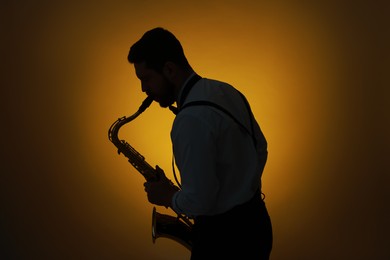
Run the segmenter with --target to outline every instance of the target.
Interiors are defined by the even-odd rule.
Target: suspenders
[[[210,106],[222,111],[226,114],[245,130],[252,138],[255,146],[256,147],[257,142],[254,135],[253,119],[253,115],[249,104],[245,97],[242,93],[238,91],[244,102],[246,106],[250,119],[251,129],[249,130],[225,108],[215,103],[208,101],[201,100],[199,101],[195,101],[189,102],[183,105],[184,102],[188,94],[192,88],[202,77],[196,74],[187,82],[187,83],[184,87],[181,97],[178,103],[178,108],[170,106],[169,108],[172,112],[177,115],[180,111],[190,106]]]
[[[254,135],[254,129],[253,124],[252,113],[248,103],[243,95],[240,93],[245,102],[246,105],[248,110],[251,126],[251,131],[249,130],[225,108],[215,103],[208,101],[201,101],[203,100],[197,101],[193,101],[185,104],[179,111],[179,112],[184,109],[190,106],[203,106],[205,105],[213,107],[220,110],[226,114],[232,119],[239,125],[251,136],[255,146],[256,147],[257,142]]]

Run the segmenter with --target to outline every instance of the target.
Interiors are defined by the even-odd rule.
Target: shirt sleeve
[[[172,200],[172,204],[175,211],[185,214],[188,216],[207,215],[215,206],[219,185],[218,179],[216,173],[216,166],[217,162],[216,153],[216,139],[215,120],[211,120],[210,113],[201,113],[206,111],[210,111],[210,108],[197,108],[187,108],[186,113],[180,114],[176,118],[173,126],[171,135],[176,163],[180,173],[182,189],[176,193]],[[196,111],[196,113],[187,113],[190,111]]]

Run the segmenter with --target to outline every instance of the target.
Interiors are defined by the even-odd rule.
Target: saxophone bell
[[[169,215],[163,214],[157,212],[156,207],[153,207],[152,220],[152,240],[154,244],[158,237],[163,237],[171,239],[179,243],[189,250],[191,250],[192,246],[192,242],[191,235],[192,225],[188,219],[184,218],[179,215],[175,217]]]

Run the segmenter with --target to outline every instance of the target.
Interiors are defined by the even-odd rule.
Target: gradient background
[[[263,186],[274,229],[274,247],[271,260],[390,259],[389,239],[389,142],[389,34],[388,7],[378,1],[358,1],[347,4],[316,1],[312,4],[287,1],[152,1],[122,1],[118,0],[96,1],[2,0],[1,5],[1,186],[1,242],[3,259],[189,259],[189,252],[174,241],[160,237],[153,245],[151,237],[151,221],[152,205],[147,202],[143,187],[144,178],[117,151],[107,136],[108,128],[118,117],[134,114],[144,97],[132,66],[126,60],[129,47],[147,30],[159,26],[169,29],[179,38],[193,67],[200,75],[229,82],[246,94],[269,143],[269,160],[264,172]],[[170,132],[173,114],[153,103],[150,108],[134,121],[121,129],[120,135],[142,154],[151,165],[159,165],[172,178]]]

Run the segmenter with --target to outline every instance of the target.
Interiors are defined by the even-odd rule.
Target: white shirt
[[[172,207],[176,212],[192,217],[203,215],[213,215],[225,212],[235,206],[249,200],[261,185],[261,177],[267,158],[267,142],[257,122],[252,118],[254,133],[257,143],[256,148],[251,135],[247,132],[228,115],[219,109],[206,105],[190,106],[183,109],[174,120],[171,132],[171,137],[175,159],[181,178],[181,190],[175,193],[172,199]],[[217,104],[228,110],[235,118],[252,133],[252,128],[248,109],[238,91],[229,84],[214,80],[202,78],[193,86],[183,104],[198,100],[206,100]]]

